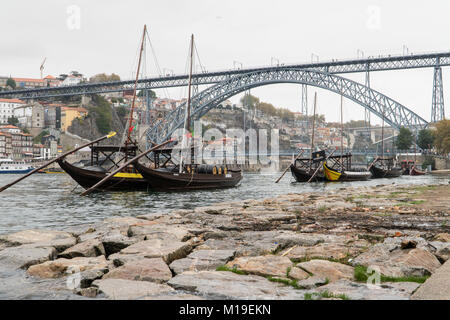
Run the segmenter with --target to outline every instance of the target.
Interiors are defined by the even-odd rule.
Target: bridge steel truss
[[[335,75],[314,70],[296,69],[289,67],[278,67],[241,74],[223,81],[206,89],[192,97],[192,102],[191,120],[194,121],[199,119],[220,102],[248,89],[265,85],[280,83],[295,83],[318,87],[332,91],[345,97],[359,104],[380,117],[384,114],[385,122],[396,128],[403,126],[418,129],[426,127],[428,122],[404,106],[379,92],[357,82]],[[161,142],[169,139],[176,130],[183,127],[186,102],[157,122],[146,132],[149,141]]]
[[[371,58],[349,60],[322,62],[254,68],[197,73],[193,75],[193,82],[197,85],[209,85],[223,82],[236,76],[256,72],[275,71],[279,69],[306,69],[335,74],[395,70],[433,67],[450,66],[450,52],[437,53]],[[34,99],[63,96],[125,91],[133,89],[134,80],[129,80],[125,81],[121,81],[97,83],[86,83],[73,86],[50,87],[46,88],[16,90],[8,91],[0,91],[0,97],[11,97],[23,99]],[[138,90],[153,89],[186,86],[188,81],[188,75],[177,75],[173,76],[163,76],[144,79],[140,79],[138,83]]]

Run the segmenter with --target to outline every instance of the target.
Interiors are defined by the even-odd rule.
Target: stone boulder
[[[92,239],[84,242],[79,243],[74,246],[67,249],[57,256],[64,258],[87,257],[94,257],[104,255],[106,255],[105,250],[103,244],[100,240],[96,239]]]
[[[254,275],[240,275],[230,272],[206,271],[195,272],[191,271],[187,271],[172,278],[167,284],[178,290],[182,290],[192,292],[208,299],[243,299],[247,300],[266,299],[285,299],[296,300],[303,299],[305,291],[296,289],[279,283],[269,281],[262,277]]]
[[[163,295],[168,294],[174,291],[172,288],[166,285],[145,281],[140,281],[120,279],[101,279],[93,282],[92,286],[98,288],[98,292],[104,294],[107,299],[120,300],[126,300],[141,299],[147,296]]]
[[[292,267],[289,272],[288,276],[291,278],[298,280],[303,280],[308,278],[309,276],[309,274],[303,270],[297,267]]]
[[[223,265],[233,258],[236,250],[197,250],[188,255],[186,258],[176,260],[171,263],[169,267],[173,270],[175,274],[179,274],[185,271],[215,270],[219,266]]]
[[[264,255],[266,256],[246,257],[239,257],[227,263],[228,267],[232,268],[236,267],[238,269],[246,272],[252,274],[263,276],[286,277],[288,268],[292,267],[292,263],[289,258],[280,256],[272,255]]]
[[[448,260],[438,269],[437,269],[433,275],[425,281],[411,297],[414,300],[450,300],[450,260]]]
[[[177,259],[180,259],[185,257],[189,254],[192,249],[192,247],[189,243],[176,241],[167,241],[164,239],[151,239],[139,242],[138,242],[120,251],[120,254],[125,255],[136,255],[141,256],[147,258],[156,258],[160,257],[168,264]]]
[[[354,276],[354,271],[353,267],[339,263],[326,260],[311,260],[306,262],[298,263],[296,266],[315,276],[324,278],[329,279],[330,282],[336,281],[340,279],[347,279],[352,280]]]
[[[108,269],[108,265],[107,261],[103,255],[98,257],[79,257],[71,259],[60,258],[52,261],[48,261],[40,264],[34,265],[28,268],[28,273],[33,276],[44,278],[57,278],[69,275],[74,273],[83,272],[87,270],[102,270],[106,271]]]
[[[337,260],[347,258],[358,254],[362,252],[362,249],[349,246],[341,244],[327,243],[321,243],[310,247],[300,246],[294,247],[283,252],[287,254],[284,255],[294,261],[300,261],[306,259],[316,258],[323,259],[335,259]]]
[[[440,261],[444,262],[450,259],[450,244],[446,244],[448,245],[444,246],[437,250],[435,254]]]
[[[422,276],[429,275],[432,273],[441,265],[438,259],[432,254],[426,250],[417,248],[404,250],[400,249],[395,249],[391,251],[392,248],[383,244],[377,244],[364,253],[360,255],[352,261],[352,265],[359,265],[377,267],[381,273],[387,276],[397,277],[410,276]]]
[[[8,247],[0,251],[0,263],[11,268],[18,268],[26,269],[33,265],[42,263],[55,258],[57,253],[56,249],[53,247],[36,247],[32,244],[33,245],[23,245],[15,247]]]
[[[76,238],[71,234],[67,232],[47,230],[29,229],[31,230],[26,230],[17,232],[12,234],[2,235],[0,237],[0,243],[4,243],[8,246],[18,246],[26,244],[33,244],[38,245],[44,247],[54,247],[58,251],[62,251],[76,244]]]
[[[404,283],[399,286],[397,283],[389,284],[384,283],[380,286],[368,286],[367,284],[357,283],[342,279],[342,280],[325,285],[318,288],[316,292],[322,292],[327,291],[335,295],[344,294],[352,300],[408,300],[412,292],[420,285],[416,283]]]
[[[112,270],[103,277],[103,279],[120,279],[142,281],[147,281],[161,283],[166,282],[172,278],[172,274],[169,268],[165,262],[160,258],[144,258],[139,260],[129,263],[124,264],[124,265]]]

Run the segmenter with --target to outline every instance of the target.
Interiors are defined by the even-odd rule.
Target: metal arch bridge
[[[342,95],[366,108],[380,117],[384,114],[385,121],[392,126],[398,128],[404,126],[418,129],[426,127],[428,122],[415,113],[399,103],[375,90],[354,81],[332,74],[313,70],[297,69],[290,67],[281,67],[256,71],[238,75],[221,82],[202,91],[192,97],[192,121],[199,119],[220,102],[232,96],[251,88],[278,83],[293,83],[309,85],[329,90]],[[185,114],[186,102],[160,120],[146,132],[148,140],[159,143],[169,139],[176,130],[183,127]]]
[[[307,69],[336,74],[366,72],[422,68],[435,67],[435,78],[439,78],[442,66],[450,66],[450,52],[436,53],[363,58],[364,59],[334,60],[326,62],[307,63],[303,64],[281,65],[266,67],[251,68],[198,73],[193,75],[193,81],[195,85],[205,85],[219,83],[227,80],[235,76],[255,72],[284,69],[288,68],[293,69]],[[4,91],[0,91],[0,97],[11,97],[23,99],[32,99],[111,92],[116,92],[132,90],[134,85],[134,80],[121,81],[96,83],[86,83],[73,86],[65,86],[18,90]],[[144,79],[140,79],[138,83],[138,90],[186,86],[188,82],[188,75],[172,75]],[[438,84],[437,89],[442,88],[442,81],[437,81]],[[438,92],[438,101],[440,92]]]

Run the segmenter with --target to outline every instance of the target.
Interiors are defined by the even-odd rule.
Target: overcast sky
[[[195,35],[197,49],[203,66],[208,70],[233,68],[233,61],[237,61],[245,67],[270,65],[272,57],[286,64],[311,61],[311,54],[317,55],[320,60],[356,58],[358,50],[362,50],[364,56],[402,54],[404,44],[410,53],[437,51],[450,51],[450,39],[447,34],[450,29],[450,0],[412,1],[351,0],[347,1],[298,1],[275,0],[243,1],[189,0],[113,1],[41,0],[37,1],[2,2],[0,12],[0,75],[19,77],[39,77],[39,67],[43,59],[47,57],[44,74],[58,75],[76,70],[89,77],[97,73],[117,73],[124,79],[130,79],[135,68],[140,35],[144,24],[148,26],[151,40],[161,67],[178,74],[185,71],[190,33]],[[433,69],[386,72],[372,72],[371,77],[372,87],[405,105],[426,119],[430,120]],[[253,89],[252,93],[264,101],[296,111],[300,110],[301,85],[281,84]],[[326,114],[327,121],[339,120],[339,96],[324,90],[309,88],[310,110],[314,91],[318,91],[318,112]],[[344,120],[363,118],[363,108],[345,99]],[[444,68],[444,85],[447,117],[450,113],[450,68]],[[184,97],[184,91],[179,89],[157,91],[158,96]],[[150,50],[147,51],[147,75],[157,74]],[[365,74],[343,75],[363,83]],[[238,95],[231,100],[239,101]]]

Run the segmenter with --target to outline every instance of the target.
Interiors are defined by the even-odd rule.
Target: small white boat
[[[10,159],[0,159],[0,174],[24,174],[29,172],[35,169],[24,161],[14,161]]]

